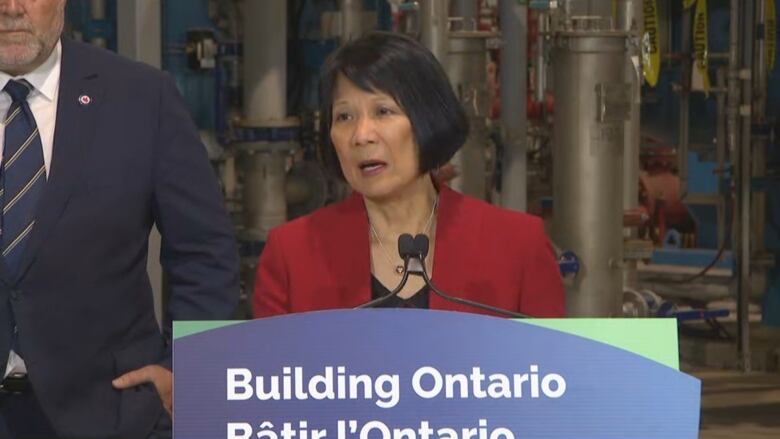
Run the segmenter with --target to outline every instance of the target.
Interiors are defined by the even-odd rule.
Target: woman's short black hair
[[[343,175],[330,138],[333,98],[337,80],[340,74],[365,91],[372,92],[380,91],[393,97],[409,118],[419,150],[420,174],[427,173],[447,163],[466,140],[469,129],[467,116],[451,87],[448,77],[432,53],[420,43],[402,34],[375,31],[367,34],[342,46],[328,58],[325,64],[320,86],[321,132],[324,145],[324,155],[327,162],[338,175]]]

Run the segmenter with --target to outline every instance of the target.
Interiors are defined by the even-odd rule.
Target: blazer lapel
[[[453,267],[458,267],[463,259],[467,259],[471,257],[465,250],[469,246],[464,244],[476,231],[464,224],[463,219],[468,216],[468,212],[462,212],[460,208],[460,200],[462,196],[444,184],[439,185],[439,202],[436,223],[435,246],[433,250],[434,260],[433,272],[431,277],[435,285],[445,291],[454,293],[458,291],[449,291],[452,287],[454,278],[461,274],[453,271]],[[448,309],[449,302],[434,294],[429,294],[429,304],[431,309]]]
[[[326,227],[330,228],[331,232],[324,237],[326,243],[323,247],[328,265],[337,285],[339,297],[338,303],[348,306],[356,306],[371,299],[370,247],[368,237],[368,222],[361,194],[353,193],[339,208],[334,210],[334,216],[328,219]]]
[[[36,222],[25,250],[18,275],[19,280],[26,273],[50,230],[57,221],[65,207],[73,189],[77,185],[80,167],[91,144],[95,126],[95,119],[102,96],[102,90],[99,86],[96,71],[90,68],[88,58],[78,52],[79,46],[63,37],[60,80],[53,147],[52,160],[46,186],[38,205],[36,216]]]

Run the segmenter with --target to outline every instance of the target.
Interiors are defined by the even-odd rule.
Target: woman
[[[539,218],[493,206],[437,184],[432,175],[463,145],[468,133],[467,118],[451,88],[446,74],[431,53],[416,41],[398,34],[373,32],[342,47],[326,62],[321,91],[323,133],[338,170],[355,192],[345,200],[271,230],[258,267],[254,295],[254,312],[257,317],[313,310],[354,307],[387,293],[399,284],[404,271],[397,247],[398,236],[405,233],[429,235],[431,249],[425,263],[437,288],[456,296],[537,317],[563,316],[564,294],[556,262]],[[420,276],[410,276],[407,284],[387,306],[406,306],[476,312],[480,310],[446,301],[429,292]]]

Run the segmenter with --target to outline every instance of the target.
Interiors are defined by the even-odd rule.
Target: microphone
[[[404,263],[404,271],[403,276],[398,286],[393,289],[390,293],[367,302],[356,307],[353,309],[359,309],[375,307],[380,305],[386,302],[399,293],[403,288],[407,282],[411,269],[419,270],[420,262],[417,255],[417,250],[414,239],[411,234],[401,234],[398,239],[398,248],[399,254]]]
[[[412,274],[418,274],[422,276],[426,284],[435,294],[444,299],[452,302],[474,307],[479,309],[496,313],[509,317],[518,318],[530,318],[530,316],[521,313],[466,299],[450,295],[443,292],[434,285],[428,275],[425,263],[425,258],[428,254],[429,248],[429,237],[423,234],[419,234],[414,237],[413,243],[416,251],[415,257],[410,259],[420,261],[420,273],[416,272]]]

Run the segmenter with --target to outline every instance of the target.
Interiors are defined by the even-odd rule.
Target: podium
[[[698,438],[700,403],[700,381],[678,371],[676,325],[674,319],[543,319],[513,320],[444,311],[391,309],[317,311],[241,322],[174,322],[174,438],[287,439],[689,439]]]

